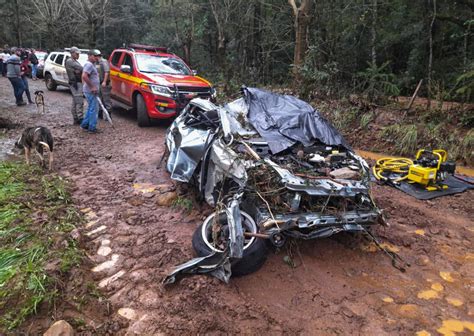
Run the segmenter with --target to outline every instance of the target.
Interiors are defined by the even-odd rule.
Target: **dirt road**
[[[291,248],[272,253],[260,272],[233,280],[227,285],[205,275],[186,278],[173,287],[163,288],[160,281],[171,267],[192,258],[191,235],[209,209],[195,205],[189,212],[180,207],[158,206],[175,188],[165,169],[156,169],[164,148],[165,124],[150,128],[138,128],[133,116],[122,110],[114,111],[115,130],[101,121],[102,134],[87,134],[73,124],[69,110],[71,97],[68,91],[46,92],[47,113],[43,116],[36,116],[34,106],[14,107],[9,81],[0,77],[0,116],[25,126],[44,125],[51,129],[56,141],[55,172],[70,179],[75,187],[73,195],[78,207],[86,214],[88,222],[82,229],[89,255],[96,266],[91,270],[98,285],[113,304],[111,318],[121,322],[117,335],[206,334],[400,335],[430,334],[459,335],[474,332],[474,191],[430,201],[419,201],[388,187],[374,186],[374,196],[379,206],[385,210],[391,226],[375,230],[382,241],[412,264],[405,274],[392,267],[389,259],[372,245],[345,236],[315,241],[299,242]],[[30,82],[31,90],[45,89],[43,81]],[[93,326],[98,324],[94,315],[83,316],[85,322]],[[22,129],[18,128],[6,132],[6,138],[15,138]],[[284,260],[291,255],[297,267],[292,268]]]

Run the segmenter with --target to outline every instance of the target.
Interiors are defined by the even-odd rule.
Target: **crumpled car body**
[[[336,129],[308,104],[294,97],[281,95],[254,88],[243,88],[243,97],[223,106],[217,106],[206,100],[194,98],[175,120],[167,132],[166,143],[169,153],[167,168],[174,180],[195,185],[199,193],[208,204],[216,208],[216,212],[206,219],[193,238],[193,245],[199,257],[220,254],[224,262],[215,267],[195,267],[190,273],[211,273],[224,266],[241,275],[254,271],[263,264],[265,249],[254,247],[267,238],[274,246],[281,247],[290,238],[307,239],[324,238],[343,231],[350,232],[364,231],[378,222],[381,213],[372,200],[369,187],[370,174],[368,164],[353,151]],[[171,283],[182,269],[178,267],[167,281]],[[228,282],[228,277],[218,277]]]

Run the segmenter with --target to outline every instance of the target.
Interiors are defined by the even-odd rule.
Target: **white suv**
[[[48,90],[52,91],[56,90],[57,86],[61,85],[69,87],[69,80],[66,72],[65,65],[66,60],[71,56],[69,51],[60,51],[56,52],[51,52],[48,56],[45,62],[44,67],[43,73],[45,80],[46,86]],[[84,65],[87,60],[87,50],[80,49],[81,53],[78,60],[81,65]]]

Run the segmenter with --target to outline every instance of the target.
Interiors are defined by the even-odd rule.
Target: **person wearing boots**
[[[100,85],[99,92],[99,96],[104,106],[107,110],[110,116],[112,108],[111,96],[110,73],[110,67],[107,59],[100,55],[98,55],[99,60],[97,63],[97,68],[99,75]],[[101,108],[99,110],[99,118],[103,119],[103,112]]]
[[[28,57],[30,62],[31,62],[32,74],[32,80],[37,80],[37,73],[38,65],[39,61],[35,53],[35,49],[31,49],[30,53]]]
[[[20,56],[22,51],[18,48],[13,47],[11,51],[11,55],[7,58],[7,77],[11,83],[13,88],[17,106],[26,105],[22,97],[25,90],[24,84],[21,77],[21,70],[20,66],[21,62]]]
[[[71,57],[66,60],[65,66],[69,82],[69,86],[72,94],[72,104],[71,111],[73,118],[73,125],[80,125],[83,119],[83,95],[82,74],[83,68],[78,59],[80,54],[80,50],[76,47],[72,47],[70,50]]]
[[[24,91],[26,94],[28,101],[29,104],[33,104],[33,103],[29,89],[28,81],[29,69],[28,64],[29,62],[28,57],[25,57],[20,65],[21,77],[24,87]]]
[[[98,111],[99,105],[97,98],[100,84],[98,72],[96,68],[96,64],[98,61],[98,56],[100,55],[100,51],[96,49],[88,50],[88,61],[85,63],[82,74],[82,80],[84,84],[83,88],[86,99],[87,99],[88,105],[87,111],[81,124],[82,128],[90,133],[100,133],[101,131],[96,128],[97,124]]]

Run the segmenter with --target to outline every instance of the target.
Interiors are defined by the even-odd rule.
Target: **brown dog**
[[[46,149],[49,153],[49,170],[51,170],[53,162],[53,151],[54,143],[52,135],[48,128],[42,126],[30,127],[24,130],[21,136],[15,144],[16,148],[21,148],[25,150],[25,158],[28,165],[30,162],[30,153],[33,148],[40,158],[42,167],[45,167],[46,163],[43,154],[43,150]]]
[[[44,114],[45,110],[44,97],[43,92],[42,90],[38,90],[34,92],[35,96],[35,103],[37,108],[37,112],[40,114]]]

